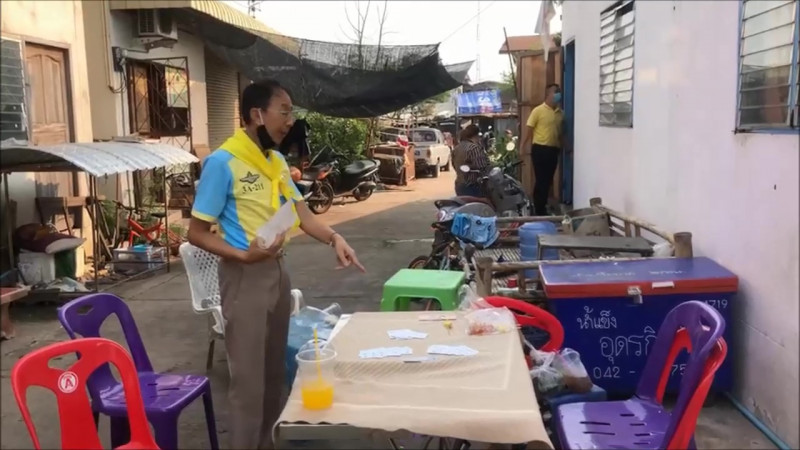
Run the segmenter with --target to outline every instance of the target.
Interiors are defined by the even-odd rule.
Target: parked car
[[[395,127],[388,127],[380,130],[379,137],[380,141],[386,143],[397,143],[403,146],[408,146],[408,138],[404,129]]]
[[[439,129],[424,127],[410,129],[409,137],[411,142],[414,146],[415,158],[415,164],[417,172],[429,172],[434,178],[438,176],[440,170],[449,171],[450,165],[451,148],[446,143],[443,133]]]

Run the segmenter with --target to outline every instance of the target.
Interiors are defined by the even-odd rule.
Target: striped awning
[[[195,156],[186,151],[174,146],[158,143],[113,141],[107,142],[79,143],[69,143],[46,146],[33,146],[24,141],[8,139],[0,142],[0,172],[8,173],[19,172],[66,172],[83,171],[95,176],[102,176],[200,162]]]

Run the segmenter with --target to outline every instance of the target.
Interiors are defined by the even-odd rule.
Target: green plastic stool
[[[459,271],[424,270],[420,269],[401,269],[384,284],[383,295],[380,306],[380,311],[409,311],[410,298],[431,298],[437,300],[443,311],[455,310],[458,305],[458,296],[460,287],[464,284],[465,274]]]

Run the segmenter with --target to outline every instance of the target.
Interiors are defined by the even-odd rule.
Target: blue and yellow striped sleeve
[[[226,158],[222,158],[217,155],[212,154],[204,161],[194,201],[192,212],[192,216],[201,220],[212,223],[216,222],[222,213],[232,188],[232,174]]]

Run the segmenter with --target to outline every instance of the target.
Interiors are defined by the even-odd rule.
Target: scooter
[[[505,164],[503,168],[493,167],[479,180],[487,197],[457,196],[436,201],[435,204],[439,210],[446,208],[458,208],[479,203],[489,208],[492,216],[505,217],[529,216],[532,210],[530,201],[524,191],[521,183],[507,173],[522,163],[518,161],[510,164]],[[458,169],[465,173],[482,173],[471,169],[467,165],[463,165]],[[508,152],[514,151],[516,147],[513,141],[505,145]],[[472,211],[463,211],[471,214],[482,215]],[[469,208],[479,210],[476,205]]]
[[[296,183],[310,209],[316,214],[323,214],[329,210],[335,198],[354,197],[358,202],[367,200],[372,194],[377,186],[380,162],[368,159],[356,161],[341,168],[338,160],[343,156],[331,148],[325,147],[306,164],[301,177]],[[331,161],[319,163],[318,158],[326,151],[335,157]]]

